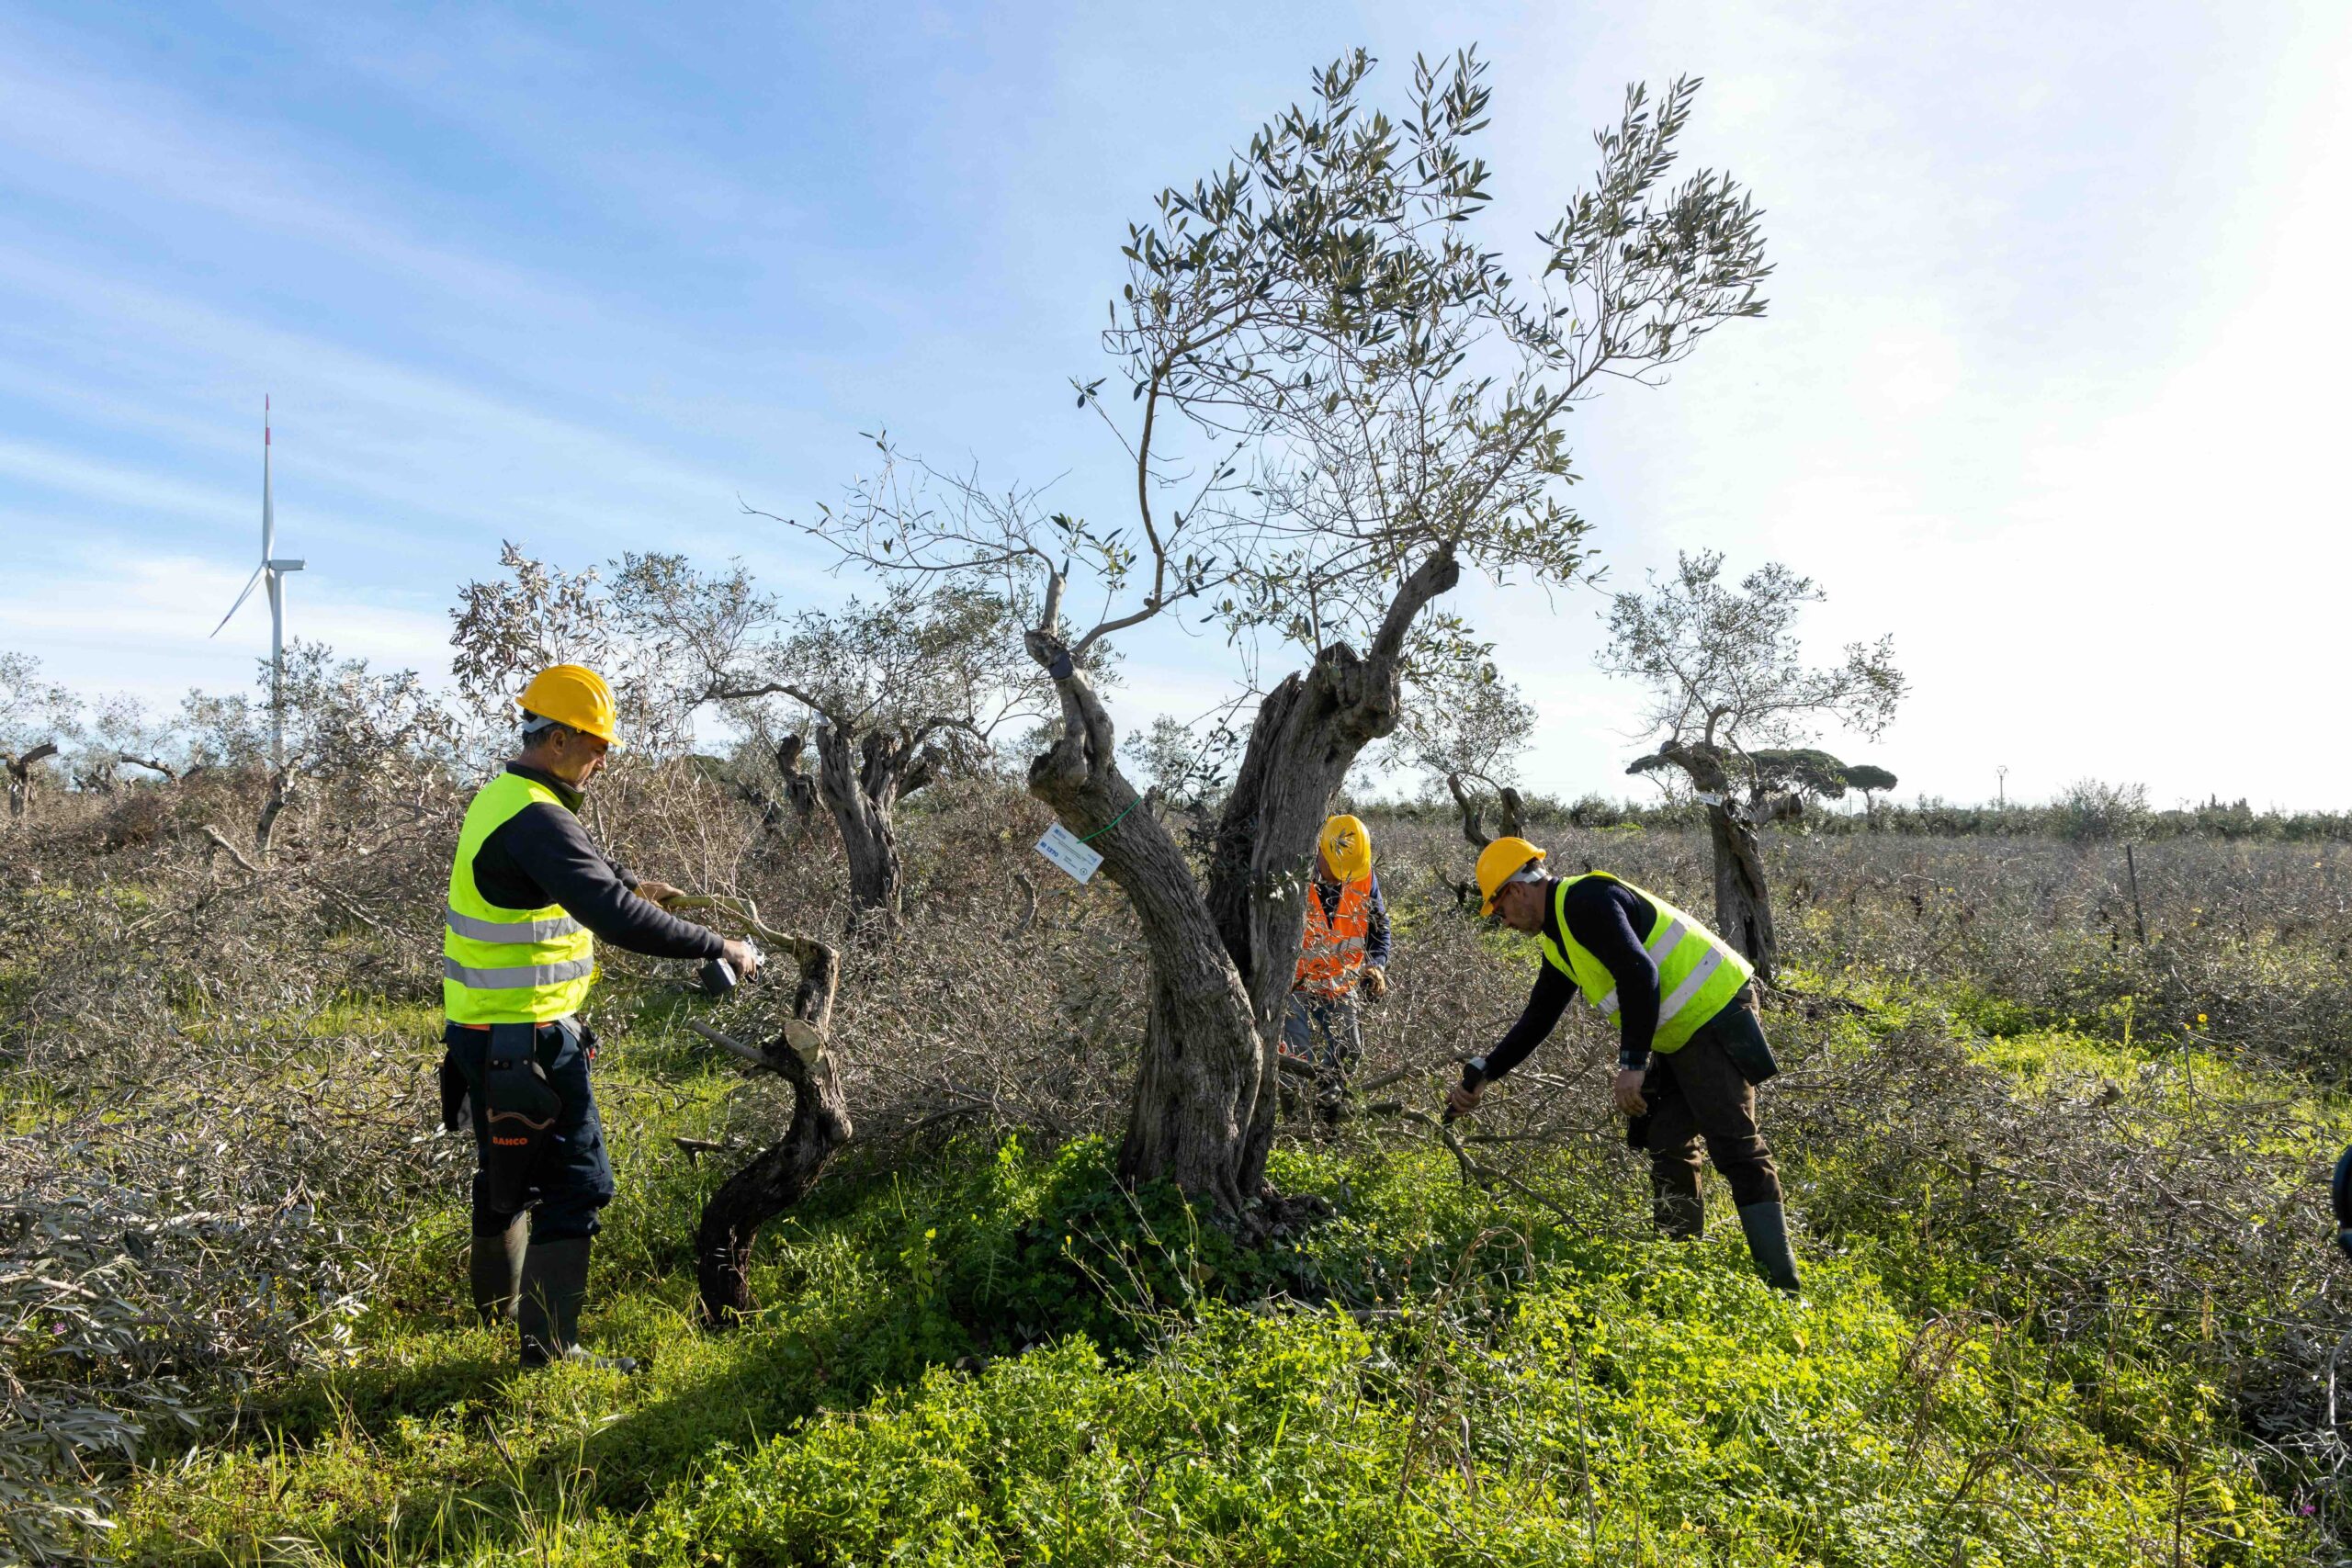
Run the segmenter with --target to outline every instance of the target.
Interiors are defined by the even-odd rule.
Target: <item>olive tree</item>
[[[1799,744],[1833,721],[1874,739],[1891,722],[1906,683],[1894,663],[1891,637],[1849,645],[1839,664],[1806,666],[1794,622],[1804,607],[1826,597],[1813,581],[1770,562],[1735,585],[1725,582],[1720,552],[1682,553],[1670,578],[1652,577],[1645,592],[1614,594],[1600,668],[1645,682],[1652,694],[1644,726],[1662,739],[1626,770],[1633,774],[1672,769],[1693,787],[1706,810],[1713,841],[1717,925],[1770,983],[1777,963],[1777,939],[1757,830],[1761,822],[1795,812],[1804,794],[1841,795],[1849,780],[1847,766],[1830,754]]]
[[[657,641],[657,660],[683,682],[684,707],[717,702],[742,729],[782,737],[774,752],[788,795],[798,795],[801,736],[812,729],[818,764],[813,791],[837,825],[848,866],[854,919],[894,927],[903,916],[904,873],[892,817],[899,804],[935,779],[985,767],[992,737],[1009,723],[1035,720],[1047,711],[1043,682],[1022,658],[1023,620],[1017,601],[977,583],[887,584],[879,599],[785,615],[772,598],[756,592],[740,566],[724,574],[699,574],[680,556],[625,557],[614,587],[623,617]]]
[[[1760,313],[1765,265],[1758,213],[1730,177],[1707,171],[1668,184],[1697,84],[1628,92],[1621,118],[1600,133],[1596,180],[1566,200],[1521,277],[1477,229],[1491,175],[1471,144],[1487,123],[1490,94],[1475,54],[1417,66],[1399,114],[1366,101],[1373,59],[1360,51],[1315,73],[1311,98],[1264,125],[1225,168],[1161,194],[1122,248],[1127,269],[1102,340],[1114,366],[1072,386],[1122,444],[1129,498],[1108,522],[1046,510],[1034,491],[997,491],[902,453],[804,527],[854,561],[888,575],[1023,584],[1035,603],[1025,649],[1054,683],[1059,722],[1028,769],[1028,789],[1095,849],[1133,908],[1148,949],[1148,1011],[1119,1168],[1127,1179],[1167,1179],[1232,1216],[1259,1199],[1278,1104],[1274,1043],[1304,928],[1304,891],[1319,823],[1358,753],[1398,724],[1407,660],[1444,636],[1426,613],[1471,570],[1496,580],[1567,581],[1584,566],[1587,522],[1567,507],[1566,416],[1609,384],[1651,378],[1724,322]],[[1286,652],[1300,663],[1255,701],[1240,758],[1197,867],[1121,771],[1116,726],[1089,667],[1110,638],[1180,615],[1221,627],[1245,670]]]
[[[613,690],[622,730],[631,754],[662,758],[678,752],[690,734],[693,703],[681,698],[691,652],[672,638],[646,635],[617,610],[612,586],[598,568],[567,570],[533,557],[514,542],[504,542],[499,560],[504,575],[468,582],[452,611],[452,673],[485,732],[477,740],[493,750],[512,739],[518,714],[514,702],[535,673],[558,663],[580,663],[596,671]],[[734,589],[740,598],[750,591],[739,570]]]
[[[39,659],[20,652],[0,652],[0,773],[5,773],[11,819],[26,816],[42,765],[59,753],[62,742],[74,733],[78,706],[66,688],[41,677]]]
[[[69,767],[77,788],[110,795],[121,784],[123,767],[136,767],[167,781],[176,781],[183,773],[176,756],[180,738],[171,718],[155,716],[136,696],[121,694],[93,700],[75,729]]]
[[[1524,804],[1517,786],[1517,762],[1537,717],[1515,684],[1502,677],[1484,647],[1463,645],[1455,657],[1430,659],[1407,674],[1405,708],[1391,743],[1396,761],[1418,770],[1429,785],[1442,784],[1451,795],[1461,816],[1464,838],[1476,849],[1491,840],[1483,825],[1486,807],[1490,796],[1498,811],[1497,835],[1520,836],[1523,831]]]
[[[245,769],[264,773],[267,786],[251,834],[256,860],[267,861],[282,814],[312,787],[326,785],[345,794],[389,785],[402,786],[446,762],[456,743],[456,719],[412,670],[378,671],[363,658],[342,659],[325,643],[297,639],[285,647],[282,682],[266,659],[257,662],[256,694],[188,693],[176,725],[186,747],[189,769]],[[269,767],[272,704],[283,710],[284,768]]]

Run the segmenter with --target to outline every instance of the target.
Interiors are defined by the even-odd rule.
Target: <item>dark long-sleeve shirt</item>
[[[1608,970],[1616,984],[1621,1019],[1620,1066],[1635,1071],[1646,1066],[1661,1002],[1658,969],[1638,934],[1653,930],[1658,916],[1655,905],[1628,886],[1608,877],[1580,879],[1556,903],[1547,889],[1544,932],[1563,947],[1560,916],[1566,914],[1566,935],[1589,951]],[[1547,962],[1543,964],[1521,1017],[1486,1058],[1487,1080],[1503,1076],[1549,1036],[1577,992],[1575,981]]]
[[[1391,927],[1383,894],[1376,874],[1371,877],[1363,963],[1368,967],[1386,968],[1392,951]],[[1343,888],[1338,884],[1325,882],[1319,874],[1312,883],[1320,907],[1327,920],[1335,915]]]
[[[602,941],[659,959],[703,959],[719,956],[724,943],[717,932],[681,919],[636,896],[637,880],[594,843],[576,816],[582,795],[550,773],[510,762],[508,771],[551,789],[564,805],[531,804],[502,824],[484,839],[471,869],[477,889],[492,905],[521,910],[558,905]]]

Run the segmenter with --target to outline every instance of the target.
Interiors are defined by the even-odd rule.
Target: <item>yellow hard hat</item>
[[[1357,881],[1370,874],[1372,864],[1372,849],[1368,829],[1359,818],[1350,814],[1329,817],[1321,830],[1317,843],[1323,858],[1334,875],[1342,883]]]
[[[578,664],[559,664],[536,674],[517,701],[523,710],[611,742],[617,740],[616,705],[609,685],[596,672]]]
[[[1481,852],[1476,863],[1476,878],[1482,896],[1481,915],[1492,915],[1495,897],[1504,884],[1532,864],[1545,858],[1545,852],[1521,838],[1503,837],[1489,841]]]

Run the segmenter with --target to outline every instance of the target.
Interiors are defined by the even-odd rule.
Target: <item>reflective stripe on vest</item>
[[[472,880],[472,863],[491,833],[530,806],[544,804],[568,809],[554,790],[520,775],[505,772],[483,786],[468,807],[453,863],[445,913],[443,968],[445,1012],[454,1023],[547,1022],[577,1011],[585,1001],[596,974],[593,935],[559,905],[516,910],[490,903]]]
[[[571,960],[557,964],[492,968],[469,968],[445,955],[444,977],[472,990],[507,990],[541,987],[593,976],[596,969],[593,959]]]
[[[1369,875],[1342,885],[1337,905],[1327,917],[1319,892],[1310,884],[1306,892],[1306,924],[1293,987],[1336,998],[1351,992],[1361,968],[1370,925],[1372,880]]]
[[[1659,970],[1660,1007],[1652,1048],[1664,1055],[1676,1051],[1731,1000],[1753,976],[1752,964],[1706,926],[1646,889],[1623,884],[1652,904],[1657,918],[1643,946]],[[1564,946],[1554,942],[1547,931],[1541,938],[1546,962],[1571,977],[1589,1002],[1614,1025],[1622,1025],[1620,999],[1613,977],[1597,957],[1568,936],[1562,910],[1568,888],[1591,876],[1621,881],[1601,872],[1560,881],[1555,891],[1554,923],[1561,930]]]
[[[463,936],[485,942],[507,943],[545,942],[573,934],[584,929],[567,914],[556,919],[500,922],[480,919],[449,908],[444,912],[447,927]]]

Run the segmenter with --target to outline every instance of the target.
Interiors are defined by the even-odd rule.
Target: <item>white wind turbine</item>
[[[211,637],[217,637],[249,596],[256,583],[266,580],[272,620],[271,761],[274,773],[284,773],[282,690],[283,670],[283,576],[304,569],[304,560],[273,558],[274,524],[271,480],[270,400],[265,395],[265,450],[261,562]]]

